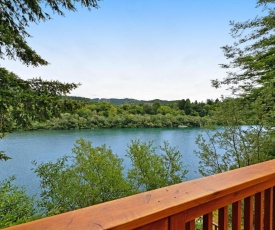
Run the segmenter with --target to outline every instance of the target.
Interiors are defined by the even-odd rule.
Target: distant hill
[[[177,102],[176,100],[172,101],[155,99],[146,101],[147,100],[139,100],[128,98],[121,99],[111,98],[92,98],[94,99],[89,98],[74,96],[66,96],[62,98],[65,98],[70,99],[78,101],[87,102],[107,102],[114,105],[131,104],[136,104],[149,103],[153,103],[157,101],[161,103],[162,105],[169,104],[176,102]]]
[[[147,101],[145,100],[139,100],[127,98],[121,99],[109,98],[111,99],[101,98],[95,98],[90,100],[97,102],[107,102],[114,105],[131,104],[136,104],[149,103],[160,102],[162,104],[169,104],[178,101],[172,101],[162,100],[156,99]]]
[[[89,98],[82,97],[76,96],[63,96],[64,99],[69,99],[78,101],[87,102],[92,102],[93,100]]]

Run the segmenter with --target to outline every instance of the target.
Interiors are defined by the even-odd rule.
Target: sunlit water
[[[196,138],[202,131],[198,128],[177,128],[171,129],[163,128],[161,129],[109,129],[87,130],[51,131],[18,132],[7,135],[4,139],[0,140],[0,150],[4,150],[6,154],[13,158],[5,162],[0,161],[1,172],[0,175],[0,180],[7,178],[12,175],[16,176],[16,184],[25,186],[29,195],[39,194],[39,181],[32,169],[34,168],[33,161],[37,161],[39,163],[53,161],[65,155],[71,155],[71,151],[77,139],[81,137],[92,142],[94,147],[104,144],[112,149],[115,154],[124,159],[124,167],[129,167],[130,161],[125,156],[127,148],[131,141],[139,139],[143,141],[155,140],[155,145],[161,145],[164,141],[168,141],[171,147],[175,147],[181,152],[183,161],[189,171],[187,175],[188,179],[194,179],[201,176],[196,172],[198,165],[198,159],[194,152],[197,148],[195,142]]]

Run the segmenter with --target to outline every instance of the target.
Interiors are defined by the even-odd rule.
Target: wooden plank
[[[244,199],[244,229],[249,230],[253,230],[253,212],[254,214],[253,207],[253,198],[254,197],[250,196]]]
[[[264,229],[273,229],[273,206],[272,208],[273,200],[273,189],[271,188],[264,191]]]
[[[196,229],[195,226],[195,220],[192,220],[186,223],[186,230],[195,230]]]
[[[186,218],[186,214],[185,212],[181,212],[181,213],[176,214],[170,217],[169,222],[169,230],[183,230],[187,229],[185,228],[186,220],[185,222]]]
[[[204,215],[203,216],[203,230],[212,230],[213,216],[212,212],[209,213]]]
[[[260,193],[255,194],[255,218],[254,216],[255,222],[255,229],[259,229],[259,230],[263,229],[263,210],[264,204],[263,200],[264,194],[263,192],[258,192]]]
[[[228,206],[224,207],[223,207],[218,210],[218,229],[221,230],[228,230]]]
[[[134,229],[176,214],[185,210],[189,210],[186,218],[190,220],[195,219],[201,211],[202,206],[204,214],[216,209],[226,206],[228,203],[227,197],[231,200],[242,197],[248,197],[252,192],[256,193],[268,188],[275,186],[275,160],[273,160],[235,170],[174,185],[116,200],[55,216],[16,226],[9,229],[31,230],[42,229],[67,229],[65,230],[74,229],[124,229]],[[198,213],[191,213],[197,209]],[[211,210],[211,204],[215,205]]]
[[[164,218],[166,219],[162,219],[152,223],[150,223],[146,225],[135,229],[136,230],[153,230],[151,229],[160,230],[169,230],[168,223],[168,218]]]
[[[241,205],[241,201],[237,201],[232,204],[232,229],[237,230],[241,230],[241,221],[242,215],[240,214],[242,214],[241,210],[242,212]]]

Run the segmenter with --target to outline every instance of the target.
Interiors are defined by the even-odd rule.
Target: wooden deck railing
[[[65,229],[96,230],[109,229],[166,230],[176,230],[195,229],[195,220],[200,217],[202,221],[203,229],[215,229],[224,230],[229,228],[235,230],[243,229],[248,230],[275,229],[274,220],[275,194],[274,190],[275,182],[275,160],[274,160],[219,174],[178,184],[116,200],[74,211],[46,218],[20,225],[9,228],[15,230],[44,230],[55,229],[60,230]],[[213,213],[215,213],[215,218],[216,226],[213,226]]]

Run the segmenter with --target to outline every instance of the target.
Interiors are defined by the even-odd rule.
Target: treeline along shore
[[[142,101],[131,99],[91,99],[80,97],[63,97],[60,102],[62,105],[62,115],[43,122],[33,122],[31,126],[27,129],[32,130],[42,129],[51,130],[84,129],[103,128],[141,128],[174,127],[199,127],[204,125],[213,123],[212,115],[216,105],[221,103],[218,99],[214,100],[208,99],[204,102],[192,102],[188,99],[177,100],[173,101],[158,100],[146,101]]]

